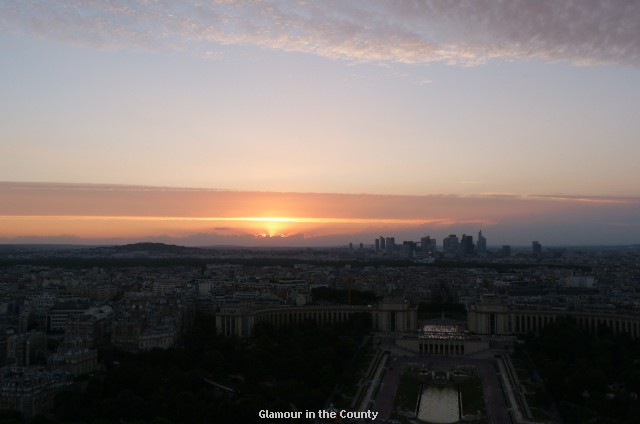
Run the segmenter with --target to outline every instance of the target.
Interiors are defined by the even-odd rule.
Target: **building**
[[[18,334],[7,337],[6,359],[6,363],[21,367],[33,365],[39,363],[44,363],[46,357],[47,343],[47,337],[44,332],[36,331],[31,331],[28,333]]]
[[[88,293],[89,297],[99,302],[107,302],[114,299],[118,294],[118,286],[114,284],[106,283],[102,283],[100,284],[96,284],[89,286]]]
[[[146,314],[137,311],[133,312],[128,311],[120,314],[114,319],[113,325],[112,340],[112,344],[120,349],[130,352],[138,352],[140,337],[144,328],[144,324],[147,320]]]
[[[487,252],[487,242],[486,238],[482,235],[482,231],[479,231],[478,235],[478,239],[476,247],[476,252],[478,256],[486,256]]]
[[[92,373],[98,370],[97,350],[84,347],[71,343],[63,343],[58,348],[55,353],[51,354],[47,359],[47,364],[50,368],[59,369],[66,371],[75,377]]]
[[[376,306],[358,306],[336,305],[329,306],[307,305],[300,307],[281,307],[251,310],[247,308],[237,307],[223,308],[216,315],[216,330],[218,334],[233,335],[240,337],[249,337],[253,336],[256,323],[266,321],[277,327],[283,325],[292,324],[311,320],[320,325],[325,324],[332,324],[346,321],[355,314],[370,314],[374,331],[389,333],[395,333],[415,331],[417,327],[417,307],[411,305],[406,301],[395,299],[387,299]]]
[[[395,238],[393,237],[387,237],[385,243],[386,249],[386,253],[389,255],[393,254],[394,249],[395,245]]]
[[[496,295],[483,295],[478,303],[469,305],[468,312],[468,330],[476,335],[495,336],[511,336],[539,331],[547,325],[562,317],[571,317],[581,328],[590,333],[597,333],[601,328],[606,327],[616,334],[627,334],[633,339],[640,339],[640,316],[636,315],[618,314],[605,311],[575,311],[557,310],[544,307],[520,307],[508,303]]]
[[[480,336],[470,335],[464,327],[464,323],[458,321],[442,318],[429,320],[424,322],[420,329],[417,330],[417,335],[406,336],[396,340],[396,345],[413,352],[421,354],[429,354],[453,356],[462,356],[472,354],[489,349],[489,343]]]
[[[166,349],[174,345],[181,336],[180,328],[174,317],[170,316],[165,316],[152,324],[149,324],[149,318],[148,314],[142,313],[131,313],[129,312],[118,316],[114,321],[112,339],[112,344],[120,349],[130,352],[138,352],[147,351],[155,348]]]
[[[403,241],[402,246],[402,255],[407,256],[411,258],[415,257],[415,253],[417,249],[417,243],[413,241]]]
[[[421,238],[421,249],[424,256],[429,257],[435,257],[437,250],[437,242],[435,239],[431,239],[430,236],[426,236]]]
[[[64,333],[66,328],[67,320],[70,316],[83,314],[91,305],[87,302],[80,302],[70,301],[56,304],[49,311],[46,318],[47,330],[48,333]]]
[[[99,307],[90,307],[81,314],[70,315],[67,319],[65,330],[65,340],[70,341],[81,341],[82,345],[89,348],[94,348],[102,346],[110,342],[111,338],[113,319],[113,310],[111,306],[106,305]]]
[[[460,252],[462,257],[466,257],[471,256],[475,253],[475,247],[472,236],[468,236],[464,234],[463,234],[460,241]]]
[[[139,335],[137,349],[138,352],[151,350],[155,348],[166,349],[174,345],[178,338],[179,334],[174,323],[167,323],[166,325],[150,327],[147,328]]]
[[[532,241],[532,254],[534,257],[538,257],[541,256],[542,251],[542,247],[540,243],[537,241]]]
[[[71,374],[62,370],[46,371],[29,367],[5,367],[0,370],[0,410],[15,410],[21,413],[23,420],[29,420],[39,414],[43,414],[49,411],[53,405],[55,395],[72,384]]]
[[[459,239],[454,233],[443,239],[443,253],[445,258],[450,259],[457,257],[459,250]]]

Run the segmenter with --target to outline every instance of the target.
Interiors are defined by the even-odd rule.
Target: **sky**
[[[640,119],[640,3],[633,1],[355,1],[148,1],[0,0],[0,243],[115,243],[150,240],[190,245],[228,244],[331,245],[352,242],[370,244],[380,234],[407,240],[483,231],[490,244],[526,244],[538,239],[543,245],[592,244],[632,244],[640,242]]]

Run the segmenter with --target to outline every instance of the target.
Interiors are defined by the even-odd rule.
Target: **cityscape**
[[[450,235],[439,243],[427,236],[416,242],[395,243],[393,237],[380,237],[370,246],[305,249],[247,248],[196,248],[154,243],[96,247],[70,246],[4,245],[0,250],[0,308],[1,408],[5,417],[32,422],[89,422],[121,420],[147,422],[195,422],[275,419],[399,422],[458,422],[557,422],[570,418],[631,422],[638,410],[638,364],[633,360],[640,338],[640,246],[545,248],[535,240],[529,248],[487,247],[487,239],[479,232],[475,245],[471,236]],[[329,377],[322,384],[300,371],[299,393],[284,401],[288,379],[259,344],[274,342],[297,328],[308,338],[317,332],[348,331],[358,349],[344,350],[345,362],[335,358],[323,368]],[[611,345],[606,355],[623,355],[607,366],[630,374],[611,370],[592,381],[577,380],[556,403],[555,376],[546,374],[546,363],[534,346],[552,332],[573,330],[582,343],[602,337]],[[187,413],[176,405],[160,403],[161,393],[118,374],[125,371],[146,382],[141,361],[164,375],[182,374],[175,382],[196,408]],[[334,341],[320,347],[331,359],[341,347]],[[463,397],[441,415],[456,389]],[[288,349],[307,349],[306,342],[290,340]],[[306,386],[311,380],[327,391],[318,394]],[[118,378],[127,380],[131,387],[116,388]],[[193,397],[208,392],[206,406]],[[226,357],[231,342],[238,358]],[[199,353],[192,345],[204,344],[210,347]],[[270,389],[266,394],[258,388],[267,382]],[[412,400],[402,397],[413,387]],[[421,392],[424,407],[415,406]],[[180,366],[162,361],[187,361]],[[568,394],[579,390],[578,401]],[[284,356],[295,362],[294,352]],[[582,344],[567,349],[584,349]],[[605,405],[617,404],[615,411]]]
[[[473,236],[464,234],[460,238],[453,233],[442,240],[441,257],[445,259],[457,259],[473,257],[485,257],[489,255],[495,255],[505,257],[511,257],[511,245],[504,245],[497,251],[489,251],[487,247],[487,239],[482,235],[482,231],[478,231],[477,242],[474,243]],[[381,236],[370,246],[375,254],[390,257],[414,258],[419,257],[424,259],[431,258],[436,258],[438,256],[438,243],[436,239],[429,236],[422,237],[419,242],[411,241],[404,241],[400,244],[396,244],[395,237],[387,237]],[[532,241],[530,254],[534,257],[542,257],[542,245],[537,241]],[[360,243],[358,248],[362,251],[365,247],[364,243]],[[354,250],[353,243],[349,243],[349,249]]]
[[[609,0],[396,0],[248,0],[57,0],[0,1],[0,420],[0,424],[152,424],[279,423],[493,424],[636,423],[640,414],[640,141],[640,2]]]

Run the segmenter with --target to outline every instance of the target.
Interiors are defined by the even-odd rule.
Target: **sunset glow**
[[[122,234],[128,236],[136,236],[153,235],[154,228],[172,235],[182,235],[197,231],[220,232],[236,231],[241,234],[246,233],[262,237],[286,237],[287,235],[309,233],[316,236],[337,231],[347,233],[357,231],[360,226],[416,226],[430,223],[435,224],[442,223],[442,220],[397,219],[327,218],[301,217],[185,217],[123,216],[0,216],[0,229],[4,230],[4,236],[16,237],[26,232],[48,236],[64,234],[73,234],[83,237],[109,237],[116,228]],[[228,225],[221,230],[220,225]]]
[[[371,243],[376,236],[396,236],[399,241],[485,231],[490,243],[611,244],[640,242],[640,142],[640,25],[640,4],[612,0],[547,2],[513,1],[509,7],[498,1],[394,2],[371,0],[312,2],[196,2],[189,0],[154,2],[54,1],[0,2],[0,59],[4,77],[0,81],[0,243],[119,243],[153,240],[192,245],[275,243],[308,246]]]
[[[442,238],[452,233],[474,234],[481,230],[500,242],[525,243],[526,237],[543,236],[558,243],[570,234],[580,234],[584,240],[610,238],[633,240],[640,227],[640,200],[628,197],[543,196],[495,194],[469,196],[407,196],[353,195],[318,193],[243,192],[158,187],[104,186],[57,184],[0,183],[0,240],[7,242],[44,242],[48,241],[94,244],[138,241],[151,239],[174,243],[202,245],[267,243],[273,241],[287,241],[296,245],[343,245],[350,242],[371,244],[378,236],[396,236],[400,240],[414,240],[425,235]],[[276,210],[295,211],[296,215],[271,216],[264,212]],[[242,215],[240,211],[249,211],[251,215]],[[207,210],[217,214],[206,215]]]

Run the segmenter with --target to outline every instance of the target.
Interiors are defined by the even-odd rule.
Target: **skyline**
[[[206,240],[313,245],[370,242],[382,233],[409,240],[483,231],[491,244],[526,244],[538,239],[544,246],[567,244],[637,244],[640,240],[640,167],[640,122],[635,115],[640,106],[640,4],[611,1],[518,1],[436,2],[330,1],[318,3],[271,1],[78,2],[58,1],[0,2],[0,91],[0,244],[20,240],[127,240],[137,236],[203,244]],[[255,234],[286,234],[286,240],[255,240]]]
[[[632,197],[606,197],[485,195],[479,196],[429,195],[425,196],[319,193],[255,192],[185,188],[86,184],[0,183],[0,243],[120,244],[143,241],[151,241],[198,246],[212,245],[273,246],[334,246],[360,242],[368,244],[381,235],[396,237],[396,241],[417,240],[428,235],[440,241],[450,234],[476,235],[481,230],[492,246],[505,244],[526,245],[536,239],[546,247],[564,245],[637,245],[640,222],[640,200]]]

